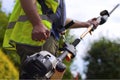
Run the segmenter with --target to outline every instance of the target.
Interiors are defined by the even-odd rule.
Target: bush
[[[11,80],[9,79],[14,79],[18,80],[19,76],[17,69],[15,67],[8,57],[9,56],[5,55],[0,49],[0,79],[6,79]]]

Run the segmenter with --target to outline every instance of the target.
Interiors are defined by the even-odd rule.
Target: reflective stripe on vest
[[[9,22],[7,28],[9,29],[14,28],[15,25],[17,21],[22,22],[24,22],[28,20],[28,17],[25,15],[21,15],[23,16],[20,16],[18,20],[14,22]],[[47,16],[45,15],[41,15],[39,16],[43,19],[41,20],[46,20],[52,23],[52,20]]]

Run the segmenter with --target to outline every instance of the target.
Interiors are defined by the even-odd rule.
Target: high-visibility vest
[[[44,44],[46,42],[44,41],[36,41],[32,40],[31,34],[32,32],[33,27],[32,25],[25,14],[25,13],[22,8],[20,4],[20,0],[16,0],[16,3],[14,7],[13,11],[9,20],[8,26],[6,31],[5,34],[3,45],[4,48],[15,49],[15,43],[17,43],[33,46],[40,46]],[[36,4],[38,12],[39,13],[41,18],[42,18],[42,23],[50,30],[52,25],[51,21],[49,19],[46,15],[42,15],[41,7],[38,2]],[[59,4],[57,1],[58,0],[44,0],[47,2],[45,2],[48,7],[51,8],[54,13],[55,13]]]

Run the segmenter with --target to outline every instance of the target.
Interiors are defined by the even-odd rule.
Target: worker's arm
[[[40,40],[47,39],[49,36],[49,32],[46,27],[42,24],[41,19],[37,11],[36,2],[36,0],[20,0],[21,5],[29,20],[32,24],[33,25],[32,38],[34,40]]]
[[[28,17],[31,22],[33,26],[38,25],[41,23],[41,19],[38,13],[37,14],[36,4],[36,0],[20,0],[21,4],[22,7],[24,11]]]
[[[74,23],[71,27],[70,25],[70,29],[77,28],[87,28],[91,25],[94,24],[96,28],[98,25],[98,23],[94,20],[90,19],[92,20],[89,20],[85,22],[74,20]],[[73,20],[69,18],[66,19],[66,24],[67,24],[71,21]]]

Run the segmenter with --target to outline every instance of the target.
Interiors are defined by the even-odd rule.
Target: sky
[[[83,62],[84,63],[81,58],[84,56],[85,56],[86,52],[90,47],[90,43],[93,42],[103,36],[111,40],[115,40],[119,38],[120,38],[120,5],[110,16],[105,24],[101,25],[98,26],[97,29],[92,32],[92,35],[88,34],[84,37],[82,41],[77,45],[77,56],[75,62],[76,64],[79,63],[83,64],[82,66],[79,65],[80,69],[79,67],[79,72],[81,72],[82,74],[84,65]],[[71,18],[75,20],[84,21],[86,21],[95,17],[101,16],[99,14],[99,13],[104,10],[108,10],[109,13],[117,4],[120,4],[120,0],[64,0],[66,1],[66,5],[67,17]],[[14,0],[1,0],[3,1],[3,5],[2,9],[8,13],[11,12],[14,4],[13,3]],[[81,35],[86,29],[87,28],[82,28],[78,29],[74,29],[70,31],[70,34],[76,36],[74,37],[79,38]],[[85,77],[84,75],[83,78]]]
[[[94,17],[96,17],[100,16],[99,13],[104,10],[106,9],[107,10],[110,12],[118,3],[120,4],[120,0],[66,0],[67,8],[67,17],[73,18],[73,19],[81,21],[86,21]],[[93,41],[100,38],[102,36],[106,36],[104,37],[114,40],[112,39],[120,38],[120,30],[119,32],[120,28],[120,6],[111,14],[111,15],[108,19],[106,23],[102,25],[98,26],[98,27],[93,33],[92,31],[92,35],[89,34],[85,36],[85,37],[81,43],[79,44],[89,44],[89,42]],[[71,30],[71,34],[75,34],[75,35],[78,39],[80,36],[86,29],[81,29],[81,28],[79,29]]]
[[[90,44],[96,40],[100,39],[103,36],[108,39],[112,40],[116,40],[116,39],[120,38],[120,5],[110,16],[105,24],[101,25],[98,26],[97,29],[92,32],[92,35],[88,34],[84,37],[82,41],[77,45],[77,55],[72,66],[73,67],[74,65],[74,69],[72,68],[73,70],[72,70],[75,76],[75,72],[73,71],[77,71],[81,73],[79,74],[82,74],[82,78],[84,79],[86,77],[84,73],[82,72],[87,68],[83,65],[89,64],[85,62],[80,58],[84,57],[87,52],[87,50],[89,50],[91,45]],[[109,13],[117,4],[120,4],[120,0],[66,0],[67,13],[67,17],[73,18],[73,19],[81,21],[86,21],[92,18],[100,16],[99,13],[104,10],[108,10]],[[82,28],[78,29],[71,30],[71,34],[74,35],[75,35],[76,38],[79,38],[82,34],[82,33],[86,31],[86,29],[80,29]]]

